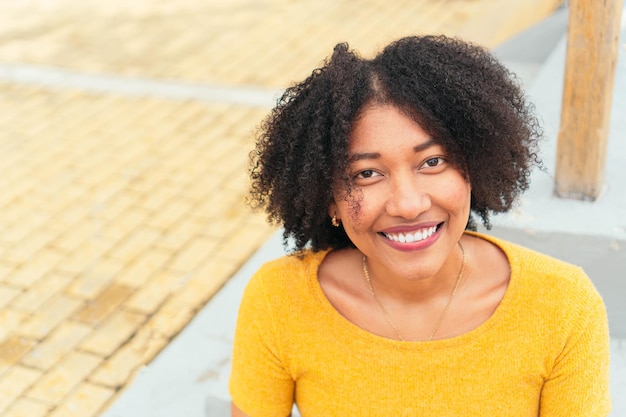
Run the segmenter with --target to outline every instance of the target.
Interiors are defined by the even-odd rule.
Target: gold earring
[[[337,219],[336,214],[332,216],[331,223],[334,227],[339,227],[340,223],[340,220]]]

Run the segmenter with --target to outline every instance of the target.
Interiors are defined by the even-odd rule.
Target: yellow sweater
[[[459,416],[502,417],[545,416],[582,417],[607,416],[610,410],[609,387],[609,337],[604,304],[591,282],[581,269],[510,243],[481,235],[477,235],[498,245],[507,254],[512,272],[507,292],[492,317],[476,329],[455,338],[425,342],[401,342],[374,335],[352,324],[335,310],[325,296],[317,280],[317,270],[327,252],[307,253],[303,259],[291,256],[267,263],[250,280],[241,303],[235,337],[230,387],[233,402],[250,417],[289,416],[294,401],[303,417]]]

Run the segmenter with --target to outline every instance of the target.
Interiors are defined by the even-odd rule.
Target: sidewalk
[[[533,199],[524,202],[517,212],[506,218],[498,218],[498,226],[489,233],[512,240],[583,266],[591,276],[606,302],[611,326],[611,388],[613,400],[613,411],[610,417],[626,417],[626,400],[622,395],[626,390],[626,309],[623,304],[626,285],[622,271],[626,270],[626,241],[620,237],[621,230],[611,231],[610,221],[619,214],[626,166],[619,166],[619,159],[625,156],[626,112],[626,61],[622,52],[618,70],[612,132],[613,153],[608,165],[615,177],[608,178],[611,189],[600,206],[572,203],[577,210],[585,210],[588,218],[579,219],[575,233],[566,233],[570,219],[557,209],[560,202],[554,201],[550,192],[533,191]],[[229,415],[229,396],[227,388],[230,366],[230,354],[238,304],[248,279],[262,263],[284,254],[280,233],[275,233],[251,258],[170,345],[147,367],[142,370],[129,388],[103,417],[127,417],[142,414],[158,417],[181,415],[189,417],[225,417]],[[513,70],[522,75],[537,103],[550,135],[547,146],[553,146],[555,127],[558,123],[558,104],[554,101],[559,95],[562,73],[566,14],[559,13],[531,32],[512,40],[495,51]],[[545,204],[544,219],[534,222],[522,214],[535,211],[535,204]],[[626,25],[622,25],[622,39],[626,40]],[[516,228],[510,224],[519,224],[520,215],[526,220]],[[592,223],[599,220],[604,227],[597,227]]]

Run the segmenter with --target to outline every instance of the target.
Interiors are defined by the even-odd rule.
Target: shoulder
[[[471,233],[471,235],[485,240],[493,244],[503,251],[509,261],[512,270],[544,277],[552,277],[560,280],[569,281],[573,284],[576,284],[590,280],[580,266],[575,265],[534,250],[506,240],[491,236],[479,233]]]
[[[286,293],[293,293],[294,290],[302,289],[310,279],[316,279],[318,269],[325,256],[328,251],[313,252],[308,249],[297,254],[287,255],[264,263],[254,274],[250,279],[246,287],[245,297],[270,297],[273,295],[280,296]]]
[[[265,282],[270,284],[294,277],[305,275],[311,273],[316,273],[323,259],[328,251],[314,252],[310,250],[305,250],[296,254],[284,256],[267,262],[262,265],[254,275],[253,279]]]
[[[317,271],[326,252],[307,252],[302,253],[298,256],[294,255],[286,256],[267,262],[260,267],[247,283],[239,306],[238,327],[242,328],[253,327],[257,328],[259,332],[273,334],[272,338],[278,342],[285,352],[286,347],[281,342],[281,334],[291,334],[298,328],[297,334],[302,334],[302,326],[314,319],[319,309],[319,303],[320,297],[316,291],[317,279]]]
[[[549,300],[552,305],[566,304],[579,310],[593,306],[603,306],[602,300],[591,280],[581,267],[555,258],[526,247],[498,238],[482,234],[472,234],[478,237],[487,240],[501,249],[508,259],[511,270],[511,279],[516,280],[520,287],[531,293],[540,300],[542,299]]]
[[[508,259],[511,269],[511,279],[519,281],[523,286],[539,297],[550,297],[556,303],[559,299],[570,304],[575,301],[586,305],[593,304],[602,304],[602,300],[592,281],[581,267],[564,261],[526,247],[495,237],[482,234],[472,233],[472,235],[487,240],[501,249]]]

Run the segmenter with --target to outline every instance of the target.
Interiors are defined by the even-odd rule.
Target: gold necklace
[[[445,316],[456,293],[463,274],[466,261],[466,257],[464,249],[460,241],[457,241],[462,254],[462,264],[457,277],[454,287],[446,305],[435,325],[428,339],[426,340],[431,341],[438,330]],[[363,255],[363,271],[371,293],[379,306],[390,326],[392,327],[400,341],[406,341],[401,335],[397,327],[390,317],[386,310],[377,296],[372,285],[371,279],[367,265],[367,257]]]

